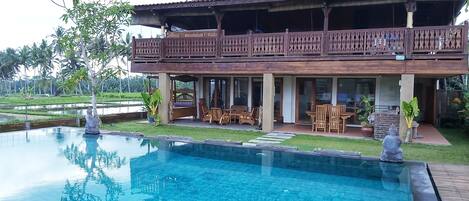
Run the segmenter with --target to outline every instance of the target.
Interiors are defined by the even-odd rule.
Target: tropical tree
[[[120,50],[119,54],[121,57],[122,62],[126,64],[127,72],[127,80],[128,90],[129,94],[131,92],[130,83],[130,67],[129,62],[131,58],[132,52],[131,48],[131,44],[132,40],[131,35],[128,31],[125,36],[119,41]]]
[[[11,48],[8,48],[4,51],[0,52],[0,78],[5,79],[11,79],[16,74],[19,69],[18,54],[17,56],[16,50]]]
[[[9,93],[11,88],[9,85],[10,82],[8,80],[12,79],[18,71],[19,70],[18,57],[18,56],[15,49],[10,48],[8,48],[4,51],[0,52],[0,77],[3,81],[4,87],[6,93]]]
[[[31,56],[31,48],[28,46],[24,46],[18,50],[18,65],[22,67],[24,71],[25,83],[23,87],[23,93],[26,94],[29,89],[29,84],[27,72],[31,66],[32,61]]]
[[[128,2],[116,1],[109,1],[105,3],[99,2],[88,2],[77,0],[73,0],[72,8],[64,4],[54,3],[60,6],[64,9],[65,13],[62,17],[63,22],[69,26],[65,31],[64,35],[60,40],[66,51],[75,51],[78,47],[80,57],[87,69],[91,87],[91,102],[93,110],[93,117],[98,118],[96,103],[96,93],[99,88],[98,83],[99,79],[105,78],[113,71],[107,67],[108,61],[115,56],[109,51],[115,48],[95,48],[101,39],[107,42],[105,44],[114,45],[121,39],[122,27],[130,24],[133,7]]]
[[[61,58],[60,63],[61,68],[60,70],[61,84],[67,84],[67,91],[73,91],[73,89],[81,95],[83,95],[82,82],[84,80],[85,80],[84,76],[82,72],[78,73],[76,72],[84,69],[84,65],[82,60],[79,57],[76,52],[71,52],[69,51],[64,54],[62,60]],[[85,70],[85,77],[87,77],[87,73]],[[72,86],[71,83],[75,83]],[[71,79],[73,80],[68,80]]]

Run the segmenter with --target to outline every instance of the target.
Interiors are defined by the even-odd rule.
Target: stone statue
[[[381,180],[383,188],[387,190],[394,190],[392,191],[399,189],[401,184],[401,180],[400,176],[402,172],[404,167],[403,168],[402,164],[383,162],[379,162],[379,164],[381,171],[382,175],[381,176]]]
[[[85,134],[89,134],[96,135],[100,134],[99,127],[99,119],[95,116],[93,115],[92,108],[90,107],[87,108],[87,113],[85,117],[86,121],[85,128]]]
[[[402,162],[403,160],[403,152],[400,146],[401,146],[401,140],[398,134],[398,130],[394,124],[392,124],[389,128],[388,133],[384,139],[383,142],[383,150],[381,154],[380,160],[382,161],[391,162]]]

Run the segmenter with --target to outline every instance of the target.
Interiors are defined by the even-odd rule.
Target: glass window
[[[248,97],[249,79],[247,78],[234,78],[234,105],[243,105],[247,106],[248,102]]]
[[[225,108],[229,107],[225,104],[229,103],[229,83],[228,79],[224,78],[207,78],[209,79],[205,79],[208,83],[208,102],[209,107]]]
[[[325,104],[330,104],[332,100],[332,78],[298,78],[297,86],[298,88],[298,103],[299,103],[298,107],[299,112],[298,117],[299,120],[304,123],[306,122],[311,123],[309,117],[306,112],[313,110],[316,105]]]
[[[337,104],[346,105],[347,111],[357,113],[360,105],[360,98],[363,96],[369,96],[372,102],[372,105],[374,105],[375,97],[375,86],[376,78],[338,78],[338,83]],[[357,119],[357,115],[354,115],[350,123],[356,124],[360,124]]]

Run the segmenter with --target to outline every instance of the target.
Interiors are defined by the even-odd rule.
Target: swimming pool
[[[385,201],[437,200],[424,163],[410,162],[399,164],[382,163],[372,159],[362,159],[326,156],[289,150],[250,148],[237,145],[221,145],[214,143],[185,142],[169,140],[150,140],[131,137],[104,135],[98,137],[92,136],[84,136],[82,129],[63,127],[0,134],[0,200],[122,200],[126,201],[141,200],[195,200],[199,201],[210,200],[285,200],[289,201],[298,200]]]

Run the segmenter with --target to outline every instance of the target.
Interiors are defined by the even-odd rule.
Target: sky
[[[0,50],[10,47],[17,48],[25,45],[29,45],[35,42],[39,42],[44,38],[51,35],[56,27],[61,24],[60,16],[63,14],[63,10],[51,2],[51,0],[0,0],[0,27],[2,27],[0,34]],[[133,35],[141,34],[145,37],[155,36],[160,33],[158,29],[139,26],[132,26],[129,30]],[[134,5],[170,2],[179,1],[177,0],[130,0],[130,3]],[[457,23],[469,19],[469,13],[464,13],[458,18]],[[70,4],[71,0],[64,0]],[[61,2],[63,0],[55,0]]]
[[[0,50],[10,47],[17,48],[25,45],[29,45],[35,42],[39,42],[44,38],[51,35],[54,31],[62,22],[60,18],[64,12],[62,8],[52,3],[51,0],[0,0],[0,27],[2,27],[0,34]],[[128,30],[136,35],[140,33],[145,37],[154,36],[159,33],[158,29],[139,26],[133,26]],[[178,0],[129,0],[132,5],[172,2]],[[64,0],[69,5],[71,5],[71,0]],[[62,3],[62,0],[56,0],[56,2]]]

